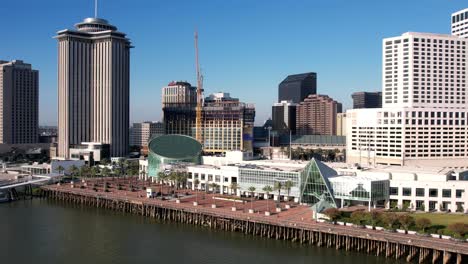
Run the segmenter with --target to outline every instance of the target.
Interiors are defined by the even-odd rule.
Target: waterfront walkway
[[[179,202],[168,193],[173,189],[166,185],[162,186],[154,183],[138,181],[134,179],[100,179],[86,181],[86,187],[81,183],[75,183],[73,187],[68,183],[60,186],[54,185],[44,186],[45,189],[93,197],[100,197],[115,200],[125,201],[138,204],[155,205],[168,208],[207,214],[225,218],[244,220],[281,226],[286,226],[330,233],[390,242],[406,245],[412,245],[425,248],[467,254],[468,250],[468,243],[459,241],[407,234],[386,232],[363,228],[335,225],[324,222],[318,222],[313,219],[310,207],[290,202],[280,202],[281,212],[275,212],[276,202],[272,200],[259,200],[255,199],[251,202],[250,198],[244,198],[244,203],[214,199],[213,198],[227,195],[207,193],[200,191],[196,192],[191,190],[177,190],[181,195]],[[159,198],[146,198],[146,191],[142,188],[143,186],[157,192],[162,189],[164,194],[168,199],[163,200]],[[106,193],[104,186],[105,182],[109,186]],[[267,210],[271,212],[270,216],[264,215]],[[252,207],[256,213],[248,213]],[[194,201],[198,201],[198,206],[193,205]],[[236,211],[231,210],[235,204]],[[212,204],[216,204],[216,208],[212,208]],[[286,209],[287,204],[292,208]],[[131,191],[132,187],[136,191]]]

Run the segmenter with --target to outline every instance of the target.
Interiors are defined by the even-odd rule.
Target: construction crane
[[[194,35],[195,41],[196,64],[197,82],[197,95],[196,116],[196,134],[196,140],[200,142],[203,146],[202,118],[203,96],[203,77],[200,71],[199,61],[198,44],[198,33],[196,30]]]

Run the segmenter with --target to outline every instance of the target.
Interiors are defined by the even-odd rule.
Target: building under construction
[[[177,81],[178,82],[173,81],[167,86],[162,88],[162,105],[165,134],[180,134],[195,137],[195,132],[194,130],[196,117],[197,95],[196,87],[191,86],[191,84],[187,82]]]
[[[234,150],[253,151],[253,130],[255,114],[255,109],[253,105],[239,102],[239,99],[230,97],[229,93],[215,93],[205,98],[204,106],[202,112],[203,116],[202,121],[202,132],[204,151],[206,153],[221,153]]]

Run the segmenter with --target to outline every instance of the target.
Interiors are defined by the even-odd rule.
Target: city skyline
[[[200,33],[200,47],[201,63],[205,78],[205,95],[219,91],[230,92],[237,95],[242,101],[254,103],[257,110],[256,124],[260,124],[271,115],[271,105],[278,100],[276,93],[278,85],[288,74],[317,71],[317,94],[326,94],[343,104],[346,109],[351,108],[351,93],[357,91],[381,91],[381,43],[383,38],[396,36],[408,31],[450,33],[450,22],[447,15],[464,8],[463,3],[444,3],[432,1],[405,3],[406,11],[392,13],[399,5],[384,4],[379,6],[370,2],[354,4],[338,1],[331,3],[308,3],[302,0],[288,5],[275,1],[271,2],[259,1],[252,3],[245,1],[219,4],[210,2],[197,4],[185,1],[167,4],[148,2],[137,5],[119,1],[100,1],[99,16],[110,21],[128,34],[137,48],[132,51],[130,123],[148,120],[161,120],[161,88],[173,80],[186,80],[195,85],[195,69],[193,39],[193,32],[196,26]],[[85,18],[94,16],[94,1],[47,1],[39,3],[32,2],[27,5],[12,2],[5,3],[6,17],[18,21],[14,28],[0,27],[11,40],[0,44],[0,50],[5,52],[1,59],[8,60],[19,59],[32,64],[41,73],[40,86],[40,125],[57,125],[57,45],[52,38],[55,32]],[[43,18],[41,10],[53,11],[54,16]],[[13,16],[20,8],[23,16],[20,22]],[[34,47],[25,39],[34,38]],[[425,11],[426,16],[417,16]]]

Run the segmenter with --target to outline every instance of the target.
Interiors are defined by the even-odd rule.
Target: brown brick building
[[[311,94],[300,103],[297,108],[297,114],[296,129],[298,135],[336,135],[336,123],[337,113],[342,113],[342,104],[325,95]]]

